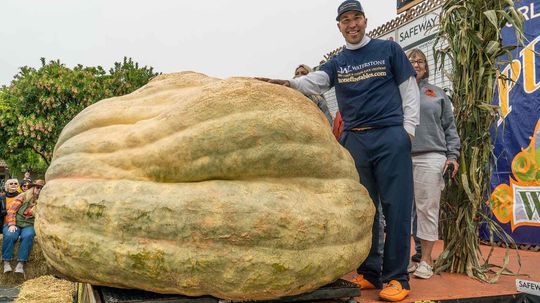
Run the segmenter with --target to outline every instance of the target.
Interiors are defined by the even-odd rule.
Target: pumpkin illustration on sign
[[[352,156],[335,140],[325,117],[309,99],[293,89],[245,78],[216,79],[192,72],[159,76],[137,91],[125,96],[103,100],[83,110],[63,130],[58,140],[37,211],[36,232],[48,263],[61,273],[75,280],[99,285],[196,296],[207,295],[230,300],[263,300],[309,292],[333,281],[360,266],[370,250],[374,207],[366,190],[361,186]]]
[[[534,136],[530,137],[530,142],[528,146],[515,155],[511,165],[512,173],[509,178],[509,184],[501,183],[494,190],[487,202],[498,221],[504,224],[510,223],[512,231],[521,226],[538,226],[538,223],[531,219],[535,213],[535,209],[534,205],[538,201],[535,195],[531,195],[529,200],[527,193],[528,189],[534,190],[540,186],[540,120],[538,120],[534,132]],[[518,198],[522,201],[517,202]]]

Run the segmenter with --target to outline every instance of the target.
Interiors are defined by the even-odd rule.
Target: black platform
[[[179,295],[166,295],[137,290],[120,289],[100,286],[92,286],[86,289],[87,293],[89,288],[92,294],[86,293],[85,297],[92,296],[95,303],[226,303],[238,302],[236,301],[224,300],[209,296],[197,297],[190,297]],[[332,301],[346,301],[353,300],[354,297],[360,296],[360,288],[355,284],[345,280],[340,279],[335,282],[320,288],[312,292],[294,296],[265,301],[241,301],[243,302],[274,303],[297,302]],[[81,303],[88,301],[84,300]]]

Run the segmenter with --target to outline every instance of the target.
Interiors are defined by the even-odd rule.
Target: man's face
[[[361,41],[364,36],[367,25],[367,19],[362,12],[351,11],[343,14],[340,17],[338,24],[337,24],[340,31],[347,42],[351,44],[357,44]]]

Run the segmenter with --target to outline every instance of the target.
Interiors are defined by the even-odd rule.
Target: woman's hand
[[[459,167],[459,165],[457,161],[453,159],[448,159],[445,164],[443,172],[443,174],[445,173],[449,166],[453,166],[453,169],[451,173],[451,177],[454,178],[457,174]]]
[[[8,231],[12,233],[14,233],[17,229],[18,228],[14,225],[12,225],[8,227]]]

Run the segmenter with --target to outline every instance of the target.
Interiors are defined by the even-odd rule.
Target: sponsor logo
[[[354,66],[339,67],[338,72],[338,83],[352,83],[376,77],[386,77],[387,75],[385,63],[385,60],[375,60],[360,65]]]
[[[529,146],[516,155],[511,163],[512,173],[510,180],[510,184],[501,184],[497,186],[491,195],[487,203],[498,221],[504,224],[510,223],[513,231],[520,226],[540,226],[540,120],[538,120],[534,133]]]

